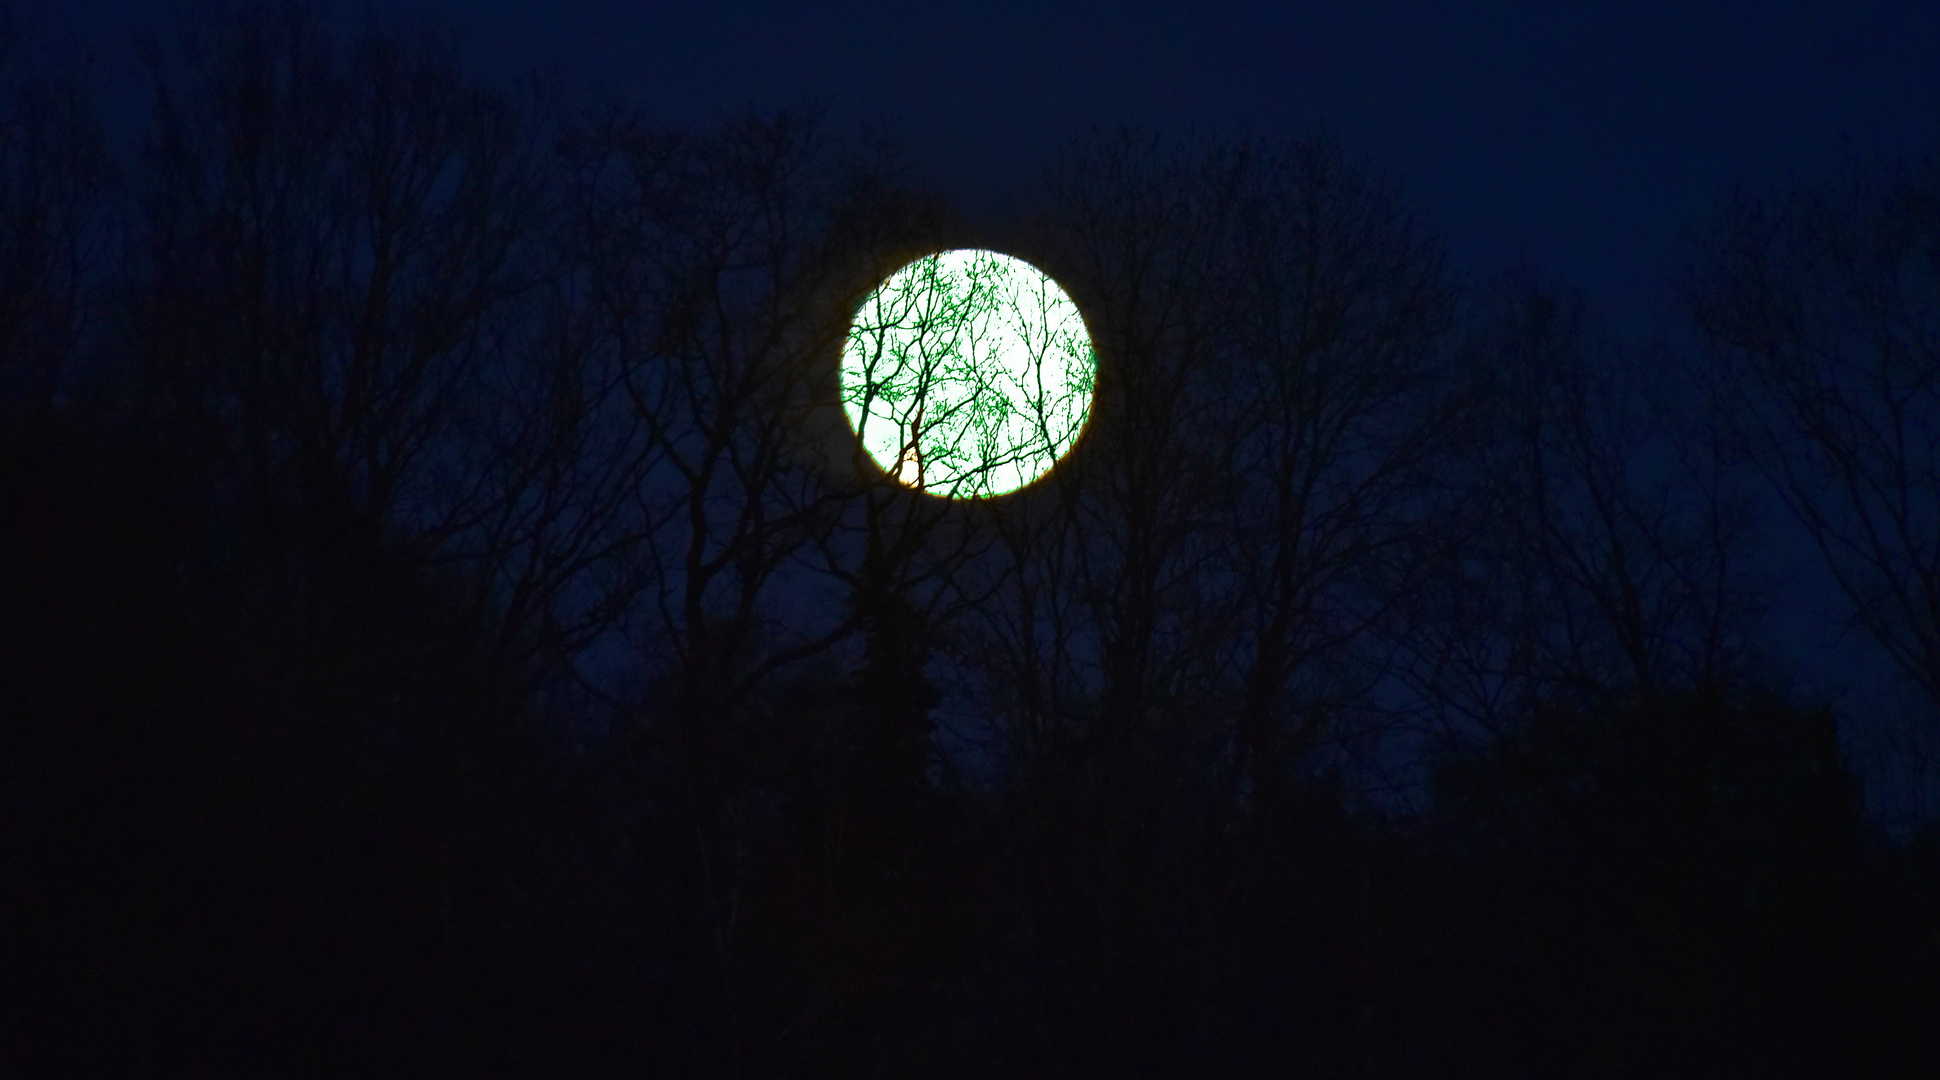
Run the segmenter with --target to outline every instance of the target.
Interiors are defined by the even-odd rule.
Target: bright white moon
[[[918,259],[893,273],[857,310],[842,354],[841,390],[848,419],[872,459],[895,480],[928,493],[955,498],[988,497],[1014,491],[1039,479],[1072,447],[1089,414],[1098,362],[1078,307],[1058,285],[1028,262],[986,250],[958,249]]]

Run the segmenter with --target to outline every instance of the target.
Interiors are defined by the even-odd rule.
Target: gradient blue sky
[[[915,165],[975,215],[1002,215],[1029,195],[1045,159],[1061,140],[1093,123],[1136,122],[1172,131],[1283,137],[1326,127],[1354,154],[1397,177],[1448,239],[1460,269],[1481,276],[1523,262],[1556,280],[1580,285],[1618,323],[1646,330],[1671,315],[1667,301],[1680,227],[1726,184],[1774,185],[1834,173],[1846,163],[1919,153],[1940,138],[1940,2],[1864,0],[1788,4],[1747,0],[1390,0],[1273,4],[980,0],[976,3],[585,0],[391,0],[385,13],[439,12],[459,28],[478,67],[501,74],[556,58],[571,79],[608,82],[672,122],[700,125],[744,108],[822,104],[839,124],[873,123],[903,140]],[[182,0],[13,0],[16,10],[68,32],[120,83],[132,28],[170,25]],[[320,4],[350,14],[363,4]]]

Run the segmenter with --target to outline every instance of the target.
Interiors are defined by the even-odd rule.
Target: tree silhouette
[[[1406,672],[1445,737],[1502,736],[1528,721],[1537,702],[1574,702],[1589,708],[1675,689],[1739,687],[1758,674],[1759,586],[1749,562],[1755,537],[1746,493],[1707,446],[1704,417],[1680,416],[1613,374],[1630,364],[1656,371],[1649,358],[1627,355],[1598,333],[1582,299],[1555,295],[1526,277],[1505,279],[1485,299],[1469,350],[1481,395],[1474,437],[1463,452],[1442,460],[1461,508],[1440,578],[1412,613],[1403,650],[1412,657]]]
[[[0,239],[0,390],[4,390],[6,428],[14,436],[47,419],[59,399],[78,393],[75,365],[94,342],[87,340],[102,299],[102,256],[114,237],[110,217],[118,176],[95,116],[88,88],[47,73],[31,62],[36,37],[6,9],[0,9],[0,155],[0,219],[10,226]]]
[[[1715,1060],[1730,1070],[1823,1072],[1870,1068],[1876,1048],[1853,1034],[1902,1022],[1891,1009],[1874,1018],[1850,1013],[1835,989],[1859,971],[1899,981],[1908,976],[1859,929],[1873,913],[1875,869],[1865,864],[1861,807],[1828,712],[1804,713],[1755,688],[1743,695],[1679,692],[1592,712],[1561,705],[1540,706],[1530,729],[1498,743],[1487,755],[1449,763],[1438,776],[1438,798],[1447,820],[1487,846],[1469,849],[1486,886],[1470,902],[1529,911],[1520,940],[1477,945],[1511,951],[1476,970],[1485,1001],[1505,965],[1568,964],[1569,980],[1548,1003],[1500,1001],[1498,1007],[1539,1009],[1527,1023],[1556,1025],[1576,1035],[1551,1044],[1549,1069],[1648,1068],[1653,1054],[1669,1061]],[[1675,1009],[1660,1008],[1656,995],[1678,1002]]]
[[[1466,289],[1398,190],[1325,139],[1227,143],[1093,132],[1054,159],[1035,215],[1004,235],[972,228],[902,174],[893,148],[804,115],[741,115],[700,131],[659,128],[618,96],[471,79],[447,36],[370,18],[348,35],[296,4],[217,11],[143,52],[150,110],[136,156],[107,154],[81,88],[45,78],[0,18],[0,416],[0,872],[18,914],[0,925],[0,1053],[15,1073],[563,1071],[691,1076],[1879,1075],[1940,1060],[1928,1005],[1940,991],[1933,833],[1883,833],[1840,741],[1859,722],[1789,696],[1757,615],[1769,592],[1738,466],[1763,468],[1817,533],[1872,628],[1911,672],[1921,665],[1922,348],[1930,352],[1925,174],[1717,224],[1691,296],[1719,358],[1639,351],[1599,329],[1587,305],[1527,272]],[[940,499],[877,468],[844,417],[841,351],[863,297],[912,259],[969,246],[1014,251],[1052,274],[1082,306],[1101,359],[1090,426],[1043,482],[994,498]],[[1715,388],[1746,387],[1724,425],[1665,391],[1718,358]],[[1422,778],[1420,801],[1370,796],[1373,783]]]
[[[1693,319],[1719,360],[1709,389],[1734,449],[1759,471],[1790,513],[1803,525],[1851,606],[1853,618],[1929,698],[1940,702],[1940,632],[1936,566],[1935,364],[1940,352],[1940,185],[1932,160],[1842,187],[1814,187],[1766,200],[1741,195],[1722,206],[1698,237],[1685,294]]]

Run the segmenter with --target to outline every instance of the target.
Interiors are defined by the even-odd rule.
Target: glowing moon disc
[[[1000,495],[1032,483],[1046,473],[1073,445],[1089,414],[1098,361],[1077,304],[1048,276],[1020,259],[985,250],[958,249],[918,259],[893,273],[857,310],[841,358],[841,394],[850,423],[875,463],[897,481],[933,494],[962,498]]]

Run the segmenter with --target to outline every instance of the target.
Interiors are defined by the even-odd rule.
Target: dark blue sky
[[[1448,238],[1460,269],[1483,275],[1519,261],[1587,291],[1616,322],[1645,329],[1664,319],[1679,227],[1727,184],[1774,185],[1836,172],[1843,162],[1919,153],[1940,138],[1940,2],[1848,0],[1807,4],[1724,0],[1569,0],[1565,3],[1398,0],[1296,4],[1087,2],[1032,0],[753,3],[628,0],[394,0],[379,9],[390,13],[441,12],[460,30],[476,66],[500,74],[556,58],[571,79],[606,81],[673,122],[702,124],[743,108],[823,104],[841,124],[874,123],[903,139],[915,164],[977,215],[999,215],[1029,193],[1045,158],[1063,139],[1093,123],[1136,122],[1169,130],[1282,137],[1326,127],[1359,157],[1396,176]],[[181,0],[14,0],[16,9],[76,33],[109,73],[126,70],[128,30],[172,22]]]

